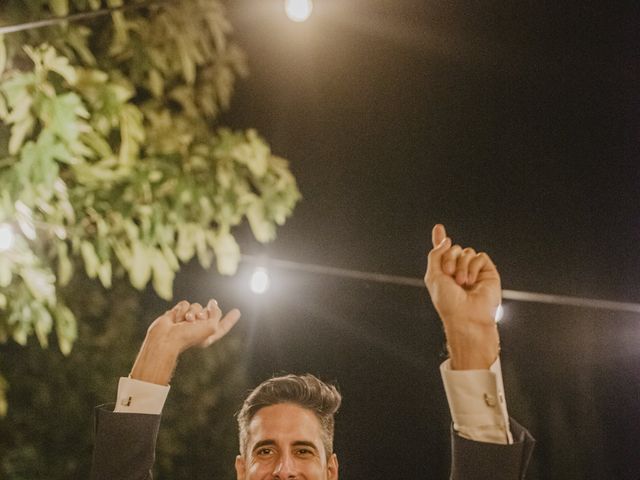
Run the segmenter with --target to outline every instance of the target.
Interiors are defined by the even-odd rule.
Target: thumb
[[[443,224],[435,224],[432,230],[432,242],[433,248],[436,248],[447,236],[446,230]]]
[[[451,246],[451,240],[449,237],[445,237],[428,253],[428,260],[427,271],[425,277],[426,281],[444,273],[442,269],[442,256]]]

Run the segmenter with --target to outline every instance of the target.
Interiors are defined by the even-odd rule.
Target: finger
[[[233,327],[237,322],[241,316],[241,312],[237,309],[233,309],[224,316],[217,325],[215,333],[211,335],[202,343],[202,347],[207,347],[227,334]]]
[[[210,299],[207,305],[207,311],[210,318],[218,317],[215,319],[218,320],[222,315],[221,309],[220,308],[216,300],[214,299]]]
[[[467,285],[473,285],[476,281],[483,270],[495,268],[495,267],[489,256],[485,253],[479,253],[470,261],[468,268],[468,276]]]
[[[436,276],[442,274],[442,268],[441,259],[443,254],[450,248],[451,244],[451,240],[447,237],[439,243],[440,244],[431,250],[428,255],[428,261],[427,270],[425,276],[425,280],[427,283]]]
[[[447,236],[446,231],[444,225],[440,224],[436,224],[432,230],[432,244],[435,249]]]
[[[460,257],[459,255],[456,265],[455,276],[456,283],[463,285],[467,282],[468,278],[468,268],[471,260],[475,258],[476,254],[475,250],[471,248],[466,248],[462,250]]]
[[[189,322],[192,322],[196,320],[196,315],[202,311],[202,306],[198,303],[194,303],[192,304],[191,304],[188,310],[185,315],[185,320]]]
[[[183,300],[176,304],[171,311],[173,316],[174,324],[179,322],[184,321],[184,315],[188,310],[190,305],[188,301]]]
[[[444,253],[441,260],[442,269],[444,273],[450,275],[454,275],[456,270],[456,266],[458,259],[462,253],[462,248],[458,245],[454,245]]]

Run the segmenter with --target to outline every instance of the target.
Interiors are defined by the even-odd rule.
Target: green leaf
[[[120,126],[121,142],[119,158],[122,165],[129,165],[134,162],[138,154],[139,144],[144,141],[145,136],[142,123],[143,117],[139,109],[131,105],[126,105],[122,110],[120,117],[121,127]]]
[[[78,112],[84,112],[85,110],[80,97],[74,93],[69,93],[44,100],[41,107],[41,114],[45,124],[45,127],[49,127],[53,133],[57,135],[66,142],[72,142],[78,137],[79,131],[84,122],[78,122]]]
[[[7,401],[6,394],[9,388],[7,381],[0,374],[0,418],[5,417],[8,411],[8,405]]]
[[[13,274],[12,271],[12,264],[9,259],[5,256],[0,256],[0,288],[8,287],[11,283]]]
[[[65,79],[69,85],[75,85],[77,81],[77,74],[74,68],[69,64],[69,60],[65,57],[57,55],[56,50],[52,47],[43,48],[44,53],[42,54],[43,64],[45,69],[56,73]]]
[[[163,254],[169,265],[173,271],[178,271],[180,267],[179,261],[174,251],[170,249],[167,245],[162,245],[161,249]]]
[[[69,9],[68,0],[49,0],[49,5],[52,11],[55,15],[60,17],[68,15]]]
[[[152,270],[151,267],[151,256],[149,250],[140,242],[135,242],[132,246],[132,261],[129,270],[129,276],[131,283],[136,289],[141,290],[145,288],[150,278]]]
[[[110,261],[104,261],[98,268],[98,277],[102,284],[106,289],[111,288],[112,284],[112,267]]]
[[[153,271],[153,281],[152,283],[155,291],[160,297],[166,300],[171,300],[173,297],[173,282],[175,274],[162,252],[156,249],[153,249],[151,255],[151,263]]]
[[[98,272],[98,268],[100,264],[100,261],[97,255],[93,244],[86,240],[81,243],[81,254],[84,262],[86,274],[91,278],[95,278]]]
[[[25,138],[32,130],[34,126],[35,121],[32,116],[27,116],[22,120],[17,123],[14,123],[11,129],[11,135],[9,143],[9,153],[13,155],[17,154],[22,146]]]
[[[71,278],[73,271],[73,267],[71,262],[68,256],[68,248],[67,243],[63,241],[57,243],[58,269],[57,274],[57,278],[60,285],[63,286],[67,285]]]
[[[96,131],[90,130],[92,131],[85,132],[80,135],[80,140],[84,143],[97,153],[99,158],[107,158],[112,156],[113,152],[107,140],[100,135]]]
[[[49,271],[43,268],[29,267],[20,270],[20,275],[24,281],[29,291],[37,301],[55,304],[55,276]]]
[[[32,310],[34,314],[34,318],[33,320],[35,333],[41,347],[46,349],[48,346],[48,338],[53,326],[53,319],[49,311],[39,303],[32,303]]]
[[[130,249],[122,242],[117,240],[113,242],[113,249],[116,256],[118,260],[126,270],[130,270],[132,262],[132,255]]]
[[[195,240],[193,235],[194,231],[193,225],[186,224],[178,228],[178,238],[176,248],[177,257],[183,262],[187,262],[195,255]]]
[[[0,75],[1,77],[4,72],[6,67],[7,55],[6,47],[5,43],[4,36],[3,34],[0,34]]]
[[[0,119],[2,119],[6,121],[6,117],[7,117],[9,113],[7,104],[4,96],[1,92],[0,95]]]
[[[198,228],[195,232],[195,240],[196,248],[198,259],[201,265],[205,268],[209,268],[213,259],[213,254],[209,249],[207,243],[205,232],[202,228]]]
[[[250,224],[251,229],[256,239],[260,242],[264,243],[272,241],[276,235],[274,223],[265,217],[265,208],[263,203],[260,199],[256,199],[249,207],[246,214]]]
[[[56,325],[56,333],[60,350],[65,356],[69,354],[77,337],[77,323],[74,315],[69,308],[62,304],[58,303],[53,311]]]
[[[257,177],[261,177],[265,175],[267,169],[270,150],[267,144],[260,138],[255,130],[248,130],[246,134],[246,143],[241,143],[232,148],[231,152],[231,157],[237,161],[247,166],[253,175]]]
[[[92,31],[88,27],[76,26],[76,28],[70,29],[67,33],[66,40],[69,44],[81,58],[85,65],[96,65],[96,59],[93,53],[89,48],[87,39]]]
[[[164,87],[164,81],[161,74],[159,73],[157,69],[151,69],[149,72],[149,88],[153,96],[158,98],[163,95]]]
[[[237,269],[240,259],[240,249],[234,237],[229,233],[223,233],[218,236],[214,247],[217,263],[217,268],[220,273],[224,275],[234,275]]]

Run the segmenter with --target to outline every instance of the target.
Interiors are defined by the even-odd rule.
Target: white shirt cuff
[[[513,440],[509,425],[509,419],[505,397],[499,357],[488,370],[454,370],[450,368],[450,359],[442,363],[440,369],[455,430],[463,437],[475,441],[500,444],[512,444]]]
[[[119,381],[117,399],[114,412],[119,413],[130,413],[157,414],[161,413],[170,388],[171,387],[146,382],[125,377],[121,377]]]

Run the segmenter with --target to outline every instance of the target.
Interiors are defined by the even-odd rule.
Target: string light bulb
[[[289,19],[295,22],[303,22],[307,20],[311,14],[313,9],[313,5],[312,0],[286,0],[285,5],[285,10],[287,15]]]
[[[270,278],[268,273],[266,269],[262,267],[257,267],[254,271],[251,277],[250,284],[250,288],[252,292],[258,295],[262,295],[268,291],[270,284]]]

